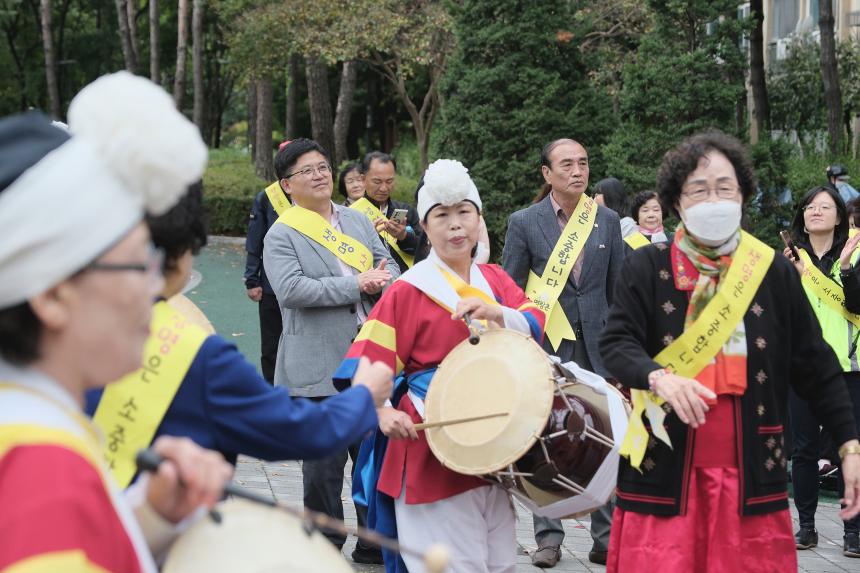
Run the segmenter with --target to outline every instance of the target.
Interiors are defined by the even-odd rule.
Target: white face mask
[[[737,230],[740,226],[741,218],[741,204],[731,200],[724,200],[716,202],[706,201],[680,211],[681,218],[687,231],[701,243],[706,246],[715,247],[725,243]]]

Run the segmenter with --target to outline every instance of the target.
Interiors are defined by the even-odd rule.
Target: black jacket
[[[246,289],[262,287],[265,293],[273,295],[274,293],[266,275],[263,265],[263,243],[266,233],[277,220],[278,216],[265,191],[260,191],[254,201],[250,215],[246,240],[246,263],[244,275]]]
[[[742,479],[740,486],[743,515],[763,514],[788,508],[786,462],[783,437],[789,385],[809,404],[839,445],[857,436],[849,398],[839,363],[830,346],[823,340],[820,327],[800,283],[797,271],[786,258],[777,253],[744,318],[748,346],[747,367],[747,391],[735,401],[738,461]],[[640,248],[627,257],[600,344],[605,367],[627,388],[648,389],[647,374],[661,367],[652,358],[683,332],[688,300],[687,292],[674,288],[669,244],[661,243]],[[657,440],[651,440],[639,473],[622,457],[619,466],[617,494],[619,508],[654,515],[676,515],[686,513],[686,498],[696,433],[672,413],[666,417],[666,425],[674,450]]]

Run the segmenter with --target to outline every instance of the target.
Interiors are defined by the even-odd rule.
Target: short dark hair
[[[377,160],[383,163],[392,163],[394,167],[395,173],[397,170],[397,166],[395,158],[391,155],[380,151],[373,151],[366,154],[363,159],[361,165],[361,170],[362,174],[366,174],[369,170],[373,161]]]
[[[854,227],[856,228],[860,227],[860,196],[846,203],[846,210],[850,219],[852,219],[854,223]]]
[[[346,187],[345,179],[347,175],[354,171],[358,171],[360,174],[360,165],[356,162],[351,162],[344,166],[340,172],[338,176],[338,191],[343,197],[348,198],[348,195]]]
[[[309,152],[316,151],[323,155],[329,166],[332,164],[330,156],[326,150],[316,141],[305,138],[299,138],[292,141],[279,150],[275,157],[274,163],[274,167],[276,175],[279,180],[285,178],[298,161],[300,157]]]
[[[628,198],[627,192],[621,181],[616,178],[604,178],[594,185],[593,196],[603,195],[605,206],[614,211],[620,216],[624,217],[627,210]]]
[[[733,166],[745,204],[754,194],[757,187],[756,177],[749,154],[742,143],[734,137],[715,129],[696,134],[687,138],[676,147],[665,154],[658,172],[656,189],[663,207],[678,216],[675,206],[679,199],[682,187],[688,176],[697,168],[699,160],[709,153],[715,151],[724,155]]]
[[[659,204],[659,199],[657,193],[652,190],[645,190],[636,194],[631,201],[631,210],[630,208],[631,217],[638,223],[639,210],[651,199],[658,199]],[[665,219],[665,208],[661,203],[661,214]]]
[[[549,159],[549,155],[555,148],[564,143],[574,143],[583,147],[579,142],[570,138],[560,138],[547,143],[542,149],[540,157],[540,165],[551,168],[551,163]]]
[[[40,321],[33,311],[29,303],[25,301],[17,305],[0,310],[0,356],[10,363],[21,366],[26,366],[39,358],[39,344],[42,333],[42,326]]]
[[[163,267],[165,271],[175,270],[178,259],[190,250],[195,256],[207,243],[207,237],[208,227],[202,203],[202,197],[203,191],[202,182],[198,181],[190,186],[187,192],[174,207],[164,214],[159,216],[147,216],[146,220],[155,246],[164,250],[165,254]]]
[[[837,191],[827,185],[820,185],[812,188],[803,196],[797,206],[791,227],[792,236],[795,242],[809,243],[809,236],[805,229],[804,212],[805,207],[811,203],[815,197],[822,193],[826,193],[832,198],[835,203],[839,221],[834,230],[834,234],[833,245],[838,245],[847,241],[849,228],[848,215],[845,203]]]

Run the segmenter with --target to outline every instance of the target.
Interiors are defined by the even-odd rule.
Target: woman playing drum
[[[463,319],[468,313],[472,320],[526,332],[539,340],[543,334],[544,314],[528,301],[522,290],[497,266],[474,264],[481,214],[481,199],[464,166],[455,160],[440,160],[428,167],[417,201],[422,227],[433,248],[429,256],[394,283],[378,302],[335,375],[336,384],[351,380],[359,357],[385,362],[403,375],[391,401],[393,405],[378,409],[381,433],[391,439],[383,453],[383,441],[377,438],[371,455],[371,441],[363,444],[359,462],[369,460],[368,466],[356,470],[356,480],[362,482],[361,491],[354,487],[357,500],[369,502],[368,525],[388,535],[397,535],[403,544],[422,550],[435,543],[446,544],[451,551],[451,571],[468,573],[514,571],[516,546],[513,507],[506,492],[477,477],[459,474],[443,467],[430,450],[424,434],[416,432],[413,425],[422,422],[423,400],[436,368],[453,348],[470,336]],[[404,563],[394,555],[385,555],[387,571],[404,571]],[[423,565],[404,556],[405,565],[411,573],[423,572]],[[378,486],[368,474],[374,465],[379,472]]]
[[[786,258],[774,255],[773,249],[740,230],[743,203],[756,193],[755,177],[747,154],[738,140],[716,131],[693,136],[665,155],[656,183],[662,203],[676,212],[683,221],[671,244],[652,244],[636,251],[626,261],[600,345],[606,366],[633,394],[634,411],[621,452],[629,458],[621,461],[608,562],[608,571],[795,571],[797,564],[786,490],[786,456],[783,432],[788,386],[809,403],[842,448],[846,486],[844,518],[860,512],[860,449],[839,361],[825,342],[796,272]]]

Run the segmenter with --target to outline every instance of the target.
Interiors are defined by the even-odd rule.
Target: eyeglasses
[[[286,175],[284,178],[288,179],[294,176],[300,176],[306,179],[311,178],[314,172],[318,172],[322,176],[326,176],[330,174],[330,168],[328,164],[322,163],[315,167],[309,166]]]
[[[129,263],[114,263],[95,261],[89,264],[84,270],[115,272],[131,271],[145,273],[153,277],[161,275],[164,258],[164,250],[151,245],[149,256],[145,262]]]
[[[723,184],[714,189],[710,189],[704,186],[691,189],[686,191],[682,191],[681,195],[693,202],[701,202],[707,200],[712,194],[721,199],[732,199],[736,197],[739,191],[739,187],[735,185]]]
[[[827,204],[817,205],[809,204],[802,209],[806,213],[819,212],[825,214],[835,209],[835,207],[831,205]]]

